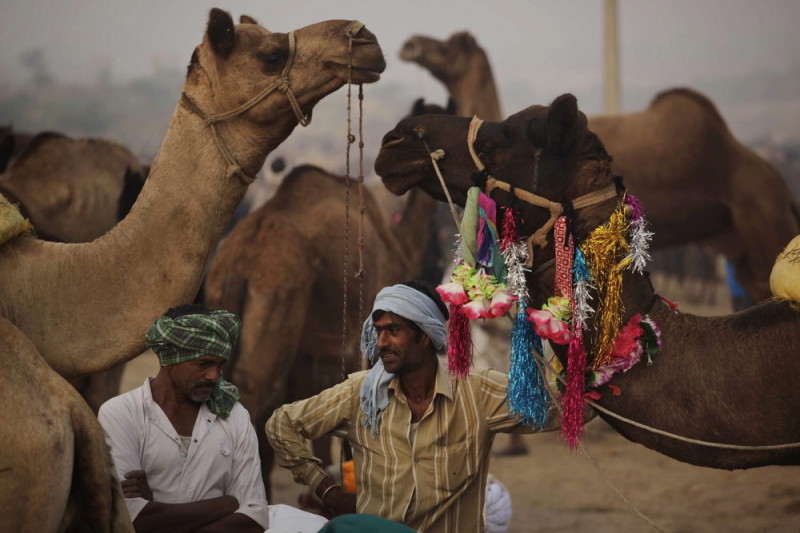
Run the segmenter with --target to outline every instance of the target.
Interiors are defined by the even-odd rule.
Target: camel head
[[[569,93],[559,97],[549,106],[532,105],[500,122],[484,122],[478,130],[473,145],[474,152],[492,177],[557,203],[564,203],[613,184],[613,176],[609,170],[610,159],[598,137],[587,129],[587,118],[578,110],[576,98]],[[374,167],[386,187],[395,194],[400,194],[417,185],[436,199],[446,200],[428,151],[444,150],[444,156],[437,162],[454,202],[463,206],[469,187],[486,184],[486,173],[480,173],[469,151],[468,138],[471,118],[444,115],[425,115],[405,118],[385,135]],[[606,202],[583,209],[578,217],[579,231],[586,233],[603,222],[613,208],[614,202]],[[522,233],[528,236],[548,220],[550,213],[547,209],[516,200],[524,221]],[[490,194],[502,206],[510,204],[511,195],[496,187]]]
[[[324,97],[350,81],[355,84],[376,82],[385,68],[385,61],[375,36],[357,21],[331,20],[318,23],[287,33],[270,32],[249,16],[242,16],[237,25],[226,11],[215,8],[210,11],[205,37],[192,55],[184,91],[185,95],[206,115],[226,113],[242,106],[264,91],[269,93],[239,115],[231,117],[229,121],[246,120],[252,124],[250,136],[260,145],[267,144],[270,150],[285,139],[298,122],[306,123],[315,104]],[[263,137],[270,131],[268,140]]]
[[[477,51],[482,52],[473,36],[467,32],[458,32],[451,35],[445,42],[430,37],[419,35],[412,36],[403,45],[399,55],[402,60],[415,63],[427,69],[438,79],[444,83],[455,79],[463,75],[468,65],[468,58]]]

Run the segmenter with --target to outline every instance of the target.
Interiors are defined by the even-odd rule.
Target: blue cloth
[[[445,318],[434,301],[421,292],[402,283],[384,288],[377,295],[371,312],[363,324],[361,336],[361,346],[362,356],[375,364],[363,382],[360,393],[362,411],[364,416],[362,423],[376,433],[379,428],[380,415],[388,405],[388,385],[394,377],[393,373],[386,372],[377,350],[377,333],[374,326],[372,315],[376,310],[391,312],[415,323],[431,340],[438,353],[445,353],[447,345],[446,340]]]

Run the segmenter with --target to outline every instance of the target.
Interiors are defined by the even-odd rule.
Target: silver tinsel
[[[460,264],[463,260],[462,237],[460,233],[455,233],[455,243],[453,253],[453,262],[456,266]]]
[[[574,322],[576,329],[581,329],[586,328],[587,320],[595,311],[589,303],[592,297],[589,291],[594,288],[589,279],[579,279],[574,286],[574,293],[575,311]]]
[[[520,301],[529,301],[528,291],[526,281],[525,273],[531,271],[523,266],[528,256],[528,248],[524,241],[510,244],[502,253],[507,269],[507,277],[506,282],[509,292]]]
[[[648,251],[653,234],[653,232],[647,230],[647,222],[643,217],[631,222],[630,241],[629,245],[630,251],[628,256],[631,260],[628,269],[641,274],[651,257]]]

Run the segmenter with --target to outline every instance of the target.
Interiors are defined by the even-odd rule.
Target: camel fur
[[[795,356],[800,337],[800,313],[796,303],[770,299],[739,313],[718,317],[701,317],[680,313],[658,299],[646,275],[625,270],[623,280],[623,324],[635,313],[649,314],[661,330],[663,346],[652,365],[640,364],[609,382],[623,391],[616,397],[606,385],[600,388],[599,406],[637,422],[684,437],[708,442],[748,446],[765,446],[800,442],[800,420],[795,411],[800,399],[800,358]],[[483,124],[473,146],[492,176],[556,202],[565,202],[613,184],[615,177],[610,158],[599,138],[587,128],[587,121],[572,95],[562,95],[550,106],[531,106],[501,122]],[[387,187],[397,195],[417,186],[439,199],[444,198],[437,178],[427,163],[427,154],[416,133],[423,130],[430,147],[444,149],[447,155],[440,163],[446,182],[455,202],[464,203],[474,165],[465,141],[470,120],[462,117],[430,116],[405,119],[386,135],[374,166]],[[689,443],[637,428],[601,412],[600,416],[626,438],[681,461],[714,468],[733,469],[772,465],[800,464],[800,446],[774,450],[732,450]],[[554,269],[535,270],[554,256],[552,231],[546,248],[535,250],[533,271],[526,276],[534,308],[554,294]],[[578,211],[573,220],[579,244],[594,228],[604,223],[617,206],[617,197]],[[522,235],[529,235],[549,218],[549,211],[519,202],[523,220]],[[491,195],[501,205],[509,205],[508,194],[498,190]],[[593,355],[593,346],[587,337],[587,354]]]
[[[144,334],[152,321],[170,307],[191,301],[197,292],[208,255],[220,237],[248,185],[230,170],[203,119],[178,103],[163,144],[152,165],[147,182],[128,216],[103,236],[90,243],[70,244],[47,242],[25,234],[0,247],[0,315],[30,340],[38,353],[57,374],[69,379],[104,370],[129,360],[144,351]],[[206,34],[192,56],[184,88],[185,94],[207,113],[224,112],[255,96],[278,77],[288,56],[288,35],[271,32],[251,21],[236,26],[228,13],[215,8],[210,11]],[[386,65],[376,38],[363,27],[353,37],[352,56],[348,55],[350,21],[333,19],[296,30],[297,49],[293,67],[288,74],[289,85],[306,116],[320,99],[347,83],[348,62],[351,58],[353,83],[375,82]],[[292,132],[298,121],[285,95],[275,92],[242,115],[219,124],[218,133],[246,175],[255,175],[267,155]],[[31,490],[46,490],[55,475],[60,485],[69,485],[75,474],[70,446],[56,447],[44,476],[29,459],[21,458],[18,466],[7,471],[0,501],[16,501],[15,487],[22,483],[30,484]],[[25,437],[25,445],[33,448],[49,446],[52,438],[34,429],[44,422],[23,409],[18,419],[9,418],[1,438]],[[58,524],[66,506],[64,486],[50,498],[30,498],[24,505],[46,500],[47,507],[37,506],[37,519]],[[19,336],[6,328],[2,333],[2,357],[12,359],[17,354],[6,347]],[[40,379],[31,373],[28,391],[38,391]],[[92,461],[108,463],[108,453],[95,453]],[[23,523],[16,530],[46,531]],[[12,389],[13,378],[4,379],[3,391]],[[74,494],[81,495],[80,485],[74,485]],[[18,357],[33,357],[28,349]]]

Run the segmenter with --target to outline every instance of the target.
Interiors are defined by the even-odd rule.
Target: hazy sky
[[[228,10],[236,18],[245,12],[273,31],[286,31],[329,18],[355,18],[365,23],[377,36],[387,56],[388,68],[383,80],[400,80],[418,85],[418,91],[438,95],[439,84],[418,67],[401,62],[396,56],[404,39],[417,32],[442,39],[459,30],[470,30],[489,54],[501,87],[516,81],[530,85],[532,90],[554,97],[563,92],[595,90],[602,81],[602,0],[408,0],[389,2],[382,0],[295,0],[288,2],[261,0],[138,0],[1,0],[0,5],[0,84],[25,76],[18,59],[24,51],[42,47],[50,69],[60,81],[91,80],[101,67],[110,69],[113,80],[122,81],[152,73],[155,65],[183,68],[202,35],[209,8],[217,6]],[[736,77],[755,71],[785,71],[800,64],[800,0],[619,0],[620,45],[623,89],[696,83],[706,78]]]

